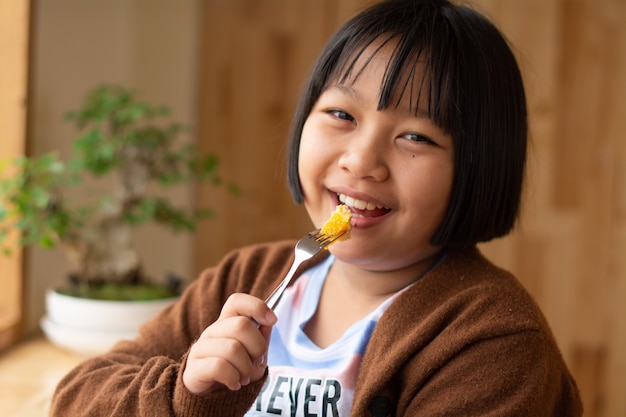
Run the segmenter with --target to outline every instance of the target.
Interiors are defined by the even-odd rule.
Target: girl
[[[279,242],[238,249],[192,284],[178,303],[143,328],[137,340],[120,343],[109,353],[82,363],[58,385],[51,414],[67,415],[286,416],[581,416],[579,395],[547,324],[535,303],[513,276],[489,263],[478,251],[475,244],[508,234],[518,217],[525,160],[527,128],[525,99],[521,77],[511,50],[497,29],[477,12],[442,0],[389,0],[363,11],[341,28],[322,51],[301,98],[292,127],[288,165],[289,186],[295,201],[304,204],[316,228],[321,226],[338,203],[345,203],[353,213],[351,238],[331,245],[329,253],[308,262],[273,312],[262,302],[292,264],[294,242]]]

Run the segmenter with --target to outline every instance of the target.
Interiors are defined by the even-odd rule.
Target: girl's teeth
[[[353,207],[362,210],[373,210],[378,207],[373,203],[355,199],[351,197],[341,194],[339,194],[339,200],[343,203],[350,207]]]

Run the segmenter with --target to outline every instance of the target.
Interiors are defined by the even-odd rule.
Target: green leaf
[[[215,211],[213,209],[209,208],[201,208],[203,209],[198,209],[195,211],[195,215],[198,219],[202,219],[211,218],[215,215]]]
[[[43,235],[39,240],[39,245],[43,248],[53,248],[55,245],[55,243],[53,239],[48,235]]]
[[[35,207],[42,209],[47,208],[50,201],[50,195],[43,189],[39,187],[32,187],[30,198]]]
[[[236,196],[238,196],[242,195],[242,190],[236,183],[230,182],[228,184],[228,189],[230,193]]]

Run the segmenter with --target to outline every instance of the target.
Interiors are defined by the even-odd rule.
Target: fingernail
[[[262,356],[257,358],[255,361],[255,365],[259,367],[261,367],[265,366],[266,362],[266,355],[262,355]]]
[[[278,320],[275,314],[272,310],[269,310],[266,314],[266,316],[265,317],[268,322],[273,323]]]

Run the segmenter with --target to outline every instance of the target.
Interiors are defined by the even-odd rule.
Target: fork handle
[[[299,265],[302,262],[296,257],[289,270],[285,277],[266,299],[265,302],[269,308],[273,310],[277,304],[285,290],[289,284],[292,280]],[[257,327],[261,325],[252,318],[250,318]]]
[[[288,286],[301,262],[301,261],[296,257],[284,279],[281,282],[272,292],[265,301],[268,307],[273,310],[277,304],[285,290]]]

